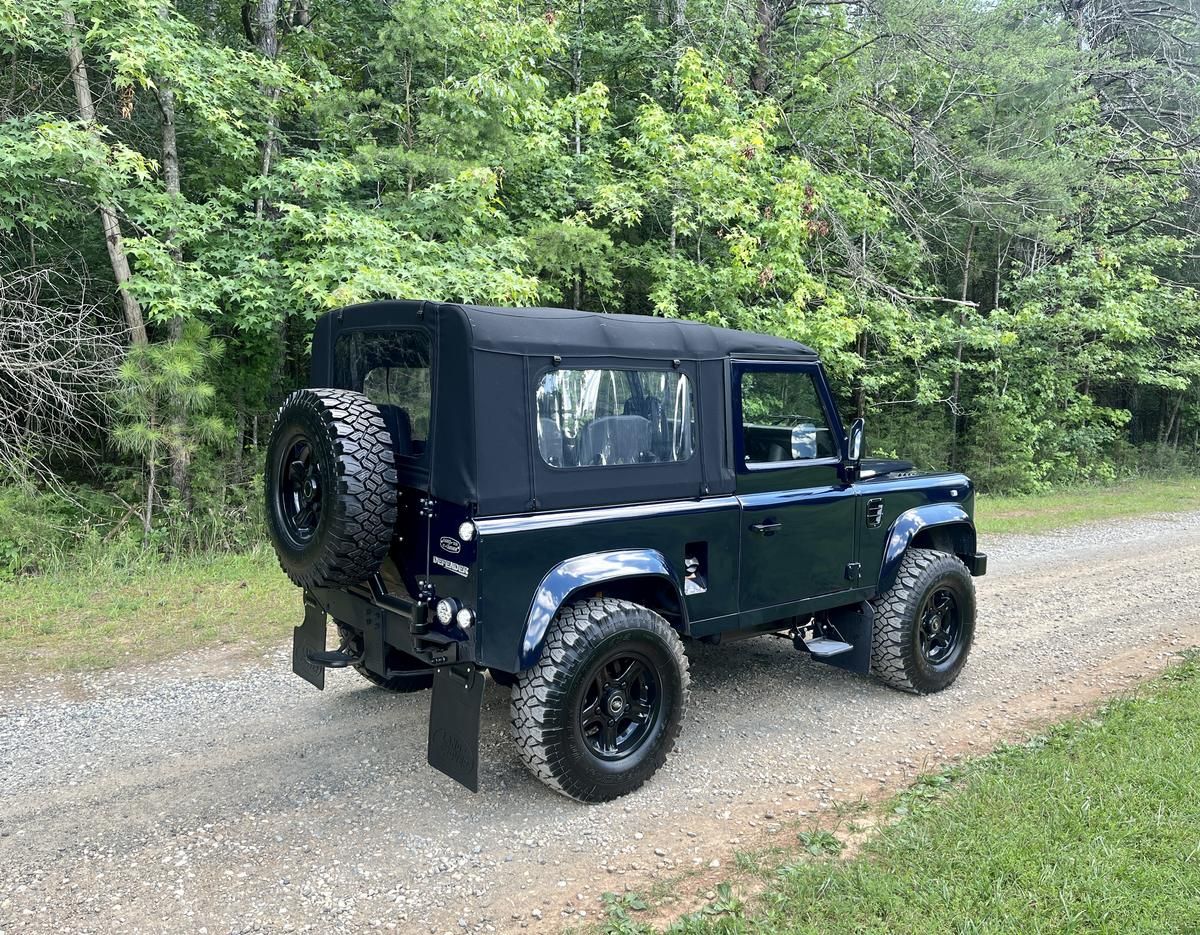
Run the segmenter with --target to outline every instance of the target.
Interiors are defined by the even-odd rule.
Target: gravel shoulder
[[[719,646],[689,645],[693,699],[678,747],[664,770],[638,793],[606,805],[580,806],[550,792],[524,770],[507,734],[508,692],[489,684],[484,707],[481,794],[473,795],[423,764],[428,695],[388,697],[351,673],[332,676],[323,695],[292,676],[284,647],[251,665],[210,652],[136,669],[9,683],[0,699],[0,932],[361,932],[552,931],[597,917],[603,891],[646,890],[670,880],[684,905],[725,876],[734,853],[782,840],[784,830],[842,801],[888,793],[925,771],[1089,707],[1168,665],[1179,651],[1200,644],[1200,512],[1083,526],[1048,534],[986,540],[991,573],[978,581],[980,620],[975,651],[957,685],[935,697],[914,697],[809,661],[784,641],[765,637]]]

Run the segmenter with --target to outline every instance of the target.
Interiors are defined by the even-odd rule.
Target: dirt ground
[[[604,891],[667,892],[659,916],[694,907],[733,872],[736,853],[796,842],[795,831],[828,818],[837,803],[878,799],[932,769],[1084,711],[1162,669],[1200,641],[1200,513],[1091,525],[1048,535],[999,537],[986,543],[991,573],[978,581],[980,617],[975,650],[959,682],[941,695],[917,698],[809,661],[786,641],[766,637],[720,646],[690,645],[693,699],[678,746],[664,770],[641,791],[610,804],[584,807],[553,794],[523,769],[508,738],[506,690],[489,684],[484,708],[481,793],[473,795],[423,764],[428,695],[389,697],[351,673],[333,674],[323,695],[291,675],[286,647],[249,663],[229,653],[197,654],[156,666],[8,684],[0,697],[0,935],[22,932],[360,932],[554,931],[597,919]]]

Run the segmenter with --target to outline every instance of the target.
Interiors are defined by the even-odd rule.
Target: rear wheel
[[[936,550],[910,549],[902,558],[895,582],[875,603],[871,672],[885,682],[899,689],[922,694],[937,692],[952,684],[965,664],[973,641],[976,611],[974,584],[969,572],[957,557]]]
[[[615,599],[592,599],[563,608],[551,626],[538,663],[519,677],[512,696],[512,724],[517,747],[528,768],[549,787],[581,802],[607,801],[637,789],[662,766],[679,733],[688,697],[689,677],[687,661],[678,636],[661,616],[639,605]]]
[[[397,674],[386,676],[371,671],[361,664],[355,666],[356,671],[364,678],[376,686],[395,693],[410,693],[427,689],[432,686],[435,670],[418,658],[393,647],[387,647],[386,664],[389,671]],[[347,649],[353,654],[361,654],[362,638],[358,631],[339,623],[338,628],[339,634]]]

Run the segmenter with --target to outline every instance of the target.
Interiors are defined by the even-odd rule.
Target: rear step
[[[804,645],[813,657],[827,658],[839,655],[853,650],[853,644],[824,637],[819,637],[811,640],[805,641]]]
[[[346,668],[360,664],[364,660],[361,653],[355,655],[340,649],[334,651],[316,652],[310,652],[306,654],[306,658],[309,663],[325,668],[334,669]]]

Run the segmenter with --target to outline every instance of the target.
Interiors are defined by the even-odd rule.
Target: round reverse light
[[[474,621],[474,616],[472,611],[467,608],[461,608],[455,616],[455,621],[460,629],[465,630],[470,628]]]
[[[455,616],[456,608],[455,602],[450,599],[442,599],[437,602],[435,610],[439,622],[443,625],[450,625]]]
[[[469,520],[463,522],[458,528],[458,536],[461,541],[468,542],[472,540],[476,533],[476,529],[475,524]]]

